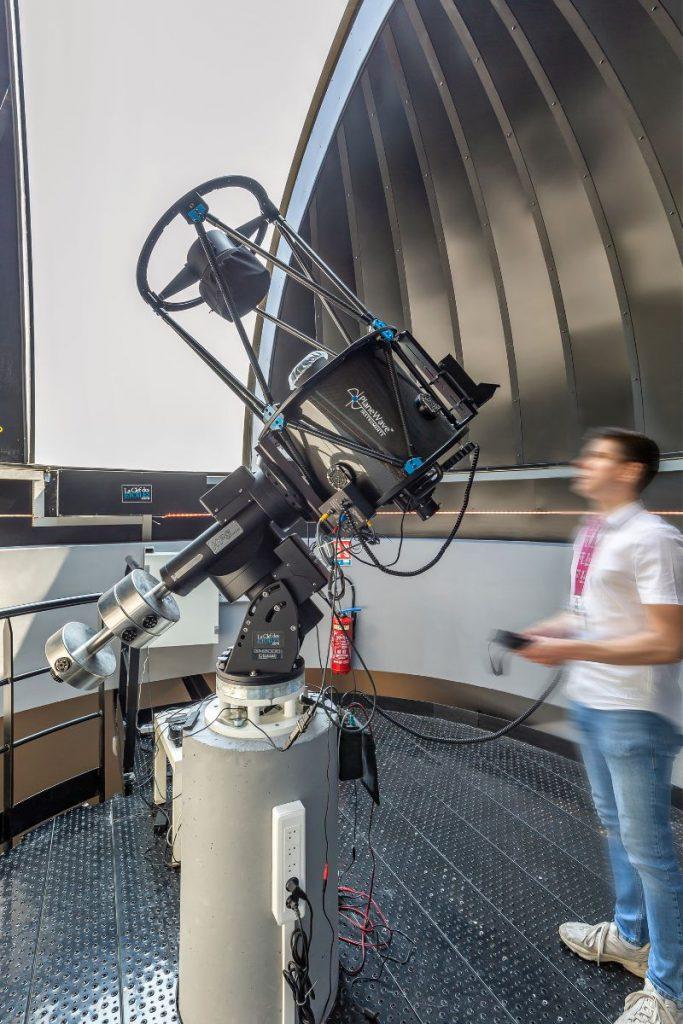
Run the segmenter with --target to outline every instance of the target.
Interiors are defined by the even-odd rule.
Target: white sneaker
[[[647,979],[643,990],[629,995],[626,999],[624,1012],[614,1024],[683,1024],[683,1009],[674,1002],[660,995]]]
[[[622,939],[614,922],[603,922],[593,926],[578,922],[567,922],[559,926],[560,938],[570,949],[584,959],[597,963],[615,962],[620,964],[633,974],[641,978],[645,977],[647,970],[650,946],[638,947],[631,945]]]

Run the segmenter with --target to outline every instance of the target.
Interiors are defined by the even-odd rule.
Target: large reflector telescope
[[[409,333],[389,325],[371,311],[287,222],[258,183],[249,178],[229,176],[204,183],[181,198],[161,218],[148,237],[138,262],[137,283],[143,298],[245,403],[264,424],[256,450],[285,473],[315,515],[339,512],[342,503],[356,507],[366,519],[387,502],[427,518],[437,509],[432,494],[444,471],[468,456],[470,447],[463,442],[469,422],[495,391],[496,385],[475,383],[451,355],[436,363]],[[281,269],[297,285],[315,294],[339,327],[343,351],[336,353],[266,309],[270,277],[266,262]],[[170,314],[204,304],[236,326],[260,392],[248,389]],[[252,310],[310,347],[311,351],[289,370],[290,395],[277,404],[241,319]],[[177,217],[183,217],[196,233],[184,266],[166,286],[155,292],[148,283],[149,258],[164,230]],[[221,221],[208,206],[207,194],[229,188],[245,189],[254,196],[261,213],[236,229]],[[291,251],[288,263],[265,251],[262,245],[269,224],[274,226]],[[200,294],[183,300],[174,297],[196,285]],[[345,326],[351,317],[359,326],[354,338]]]

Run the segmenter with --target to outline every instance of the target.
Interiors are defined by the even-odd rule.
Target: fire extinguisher
[[[361,609],[355,606],[340,610],[337,614],[333,615],[332,628],[330,643],[330,664],[333,674],[345,674],[351,670],[352,660],[352,643],[354,636],[357,612]],[[353,600],[355,598],[355,589],[350,579],[345,580],[351,587]]]
[[[344,674],[349,672],[351,668],[352,642],[355,622],[355,609],[345,609],[333,617],[330,656],[331,669],[334,674]]]

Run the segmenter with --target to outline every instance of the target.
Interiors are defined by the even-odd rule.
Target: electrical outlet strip
[[[294,921],[296,917],[296,913],[285,906],[289,894],[284,886],[291,877],[296,877],[302,890],[306,888],[305,869],[305,809],[300,800],[273,807],[272,815],[272,913],[279,925]],[[302,918],[305,913],[305,904],[299,907]]]

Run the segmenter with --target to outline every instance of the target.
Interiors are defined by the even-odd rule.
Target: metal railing
[[[125,795],[131,794],[135,780],[135,754],[137,735],[140,689],[140,669],[141,653],[139,649],[130,647],[122,640],[119,665],[118,686],[118,698],[123,726],[123,746],[121,758],[121,768]],[[142,567],[130,554],[125,560],[125,575]]]
[[[0,674],[0,687],[2,691],[2,743],[0,753],[3,763],[2,807],[0,813],[0,854],[10,849],[16,836],[44,820],[78,803],[98,796],[101,803],[105,798],[105,680],[100,683],[98,689],[98,710],[54,725],[18,739],[15,738],[14,689],[16,683],[48,673],[50,669],[46,667],[18,674],[14,674],[14,637],[12,620],[17,617],[97,602],[100,594],[88,594],[9,607],[0,610],[2,649],[2,664]],[[98,768],[71,778],[29,797],[17,804],[14,799],[15,791],[14,754],[16,749],[65,729],[99,719],[99,759]]]
[[[61,722],[20,738],[15,738],[14,684],[51,672],[50,666],[14,674],[14,639],[12,620],[18,617],[98,602],[101,594],[86,594],[0,608],[0,642],[2,646],[2,659],[0,663],[0,683],[2,715],[2,731],[0,749],[3,767],[2,802],[0,806],[0,854],[10,849],[17,835],[77,804],[96,797],[102,802],[105,798],[105,679],[98,686],[98,710]],[[99,720],[99,762],[97,768],[66,780],[15,804],[14,767],[14,754],[16,750],[35,741],[87,722]],[[118,675],[118,685],[113,691],[113,728],[118,731],[120,711],[123,739],[120,755],[120,763],[125,794],[131,794],[135,784],[135,756],[140,705],[140,651],[122,641]],[[210,692],[201,677],[183,677],[191,699],[199,700]],[[125,574],[141,567],[132,556],[126,556]]]

